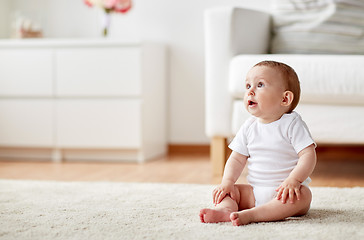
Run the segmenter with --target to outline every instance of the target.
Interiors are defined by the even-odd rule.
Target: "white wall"
[[[270,0],[188,0],[181,1],[172,0],[133,0],[134,6],[132,10],[125,15],[119,14],[113,14],[109,38],[151,40],[164,42],[169,47],[169,70],[168,74],[169,104],[168,121],[169,143],[180,144],[186,143],[191,144],[209,143],[204,133],[204,51],[203,13],[206,8],[218,6],[236,5],[261,10],[269,10]],[[80,0],[0,0],[0,17],[7,7],[9,25],[10,19],[16,12],[21,12],[25,15],[34,16],[41,22],[45,37],[56,38],[97,38],[101,36],[101,26],[102,10],[95,8],[89,8]],[[0,24],[0,37],[9,36],[9,30],[4,24]]]
[[[0,38],[4,38],[7,37],[7,34],[9,30],[8,18],[9,0],[0,0]]]

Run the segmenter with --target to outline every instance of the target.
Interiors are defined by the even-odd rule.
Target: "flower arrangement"
[[[103,9],[105,13],[104,25],[103,32],[104,36],[106,36],[108,32],[108,28],[110,24],[110,13],[115,12],[126,14],[131,8],[132,6],[132,0],[84,0],[84,2],[87,6],[91,7],[95,6],[99,7]]]

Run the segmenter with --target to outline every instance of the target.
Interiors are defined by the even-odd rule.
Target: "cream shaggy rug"
[[[200,208],[210,206],[212,185],[134,183],[86,182],[53,182],[0,180],[0,239],[154,239],[311,239],[364,239],[364,188],[312,188],[314,199],[309,214],[303,217],[295,218],[290,218],[285,221],[253,224],[245,226],[235,227],[229,223],[211,224],[200,223],[198,215]]]

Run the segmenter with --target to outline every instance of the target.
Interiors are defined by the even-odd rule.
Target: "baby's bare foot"
[[[250,221],[248,216],[245,211],[244,213],[243,211],[241,212],[234,212],[230,214],[230,219],[233,225],[236,226],[245,225],[250,223]]]
[[[200,214],[199,214],[201,222],[204,223],[212,223],[223,222],[227,222],[231,221],[230,219],[230,215],[231,211],[226,210],[222,209],[202,209],[201,211],[200,209]]]

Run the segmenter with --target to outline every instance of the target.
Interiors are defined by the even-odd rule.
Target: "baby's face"
[[[244,103],[246,108],[248,112],[260,119],[261,122],[265,123],[269,123],[277,120],[283,115],[286,110],[281,105],[284,95],[285,89],[285,85],[283,81],[282,76],[277,70],[270,67],[264,66],[255,66],[248,72],[246,82],[246,91],[244,97]]]

